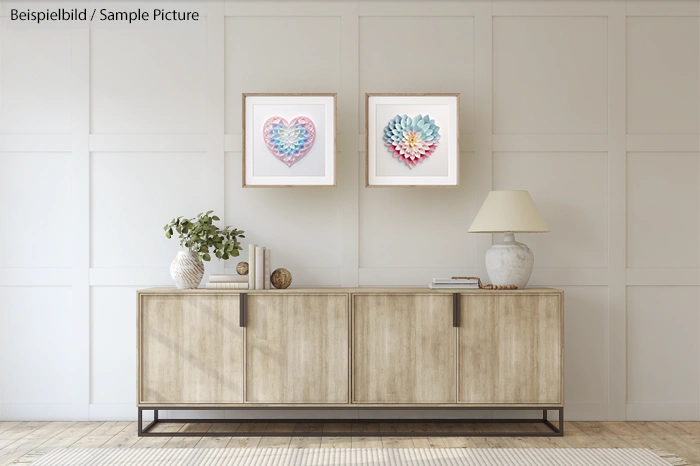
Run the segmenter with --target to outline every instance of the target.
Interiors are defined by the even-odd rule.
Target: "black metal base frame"
[[[376,437],[420,437],[424,436],[437,437],[564,437],[564,407],[508,407],[448,408],[440,407],[431,409],[470,410],[542,410],[542,419],[380,419],[173,419],[161,420],[158,415],[159,410],[191,410],[195,409],[214,410],[236,410],[242,408],[204,408],[138,407],[138,436],[167,437],[294,437],[300,436],[329,437],[371,436]],[[168,423],[262,423],[349,423],[354,424],[373,423],[452,423],[469,424],[474,423],[545,424],[551,431],[524,431],[516,432],[500,431],[492,432],[459,430],[429,431],[375,431],[361,432],[357,431],[307,432],[250,431],[246,430],[233,432],[153,432],[154,427],[159,424]],[[155,413],[152,421],[143,427],[143,410],[151,410]],[[548,420],[548,411],[557,411],[559,415],[557,426]],[[242,409],[261,409],[259,406]],[[364,409],[361,407],[353,407],[353,409]],[[413,409],[411,408],[392,408],[396,409]],[[374,409],[388,409],[383,407]]]

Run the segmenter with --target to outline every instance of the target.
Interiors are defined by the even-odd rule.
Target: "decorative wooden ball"
[[[292,275],[288,270],[283,268],[279,268],[272,272],[270,279],[272,285],[277,289],[286,289],[291,285],[292,281]]]
[[[236,270],[239,275],[248,275],[249,271],[249,264],[246,262],[239,262],[236,267]]]

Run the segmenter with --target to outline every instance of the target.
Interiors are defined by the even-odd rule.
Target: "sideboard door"
[[[461,321],[459,331],[459,403],[508,403],[557,405],[563,403],[563,308],[560,294],[482,294],[466,294],[461,296]]]
[[[453,326],[453,300],[450,294],[388,294],[353,294],[353,403],[391,403],[395,404],[454,403],[456,399],[456,332]]]
[[[251,293],[248,297],[248,320],[246,330],[246,403],[347,404],[349,399],[349,344],[349,295],[326,293],[264,295]]]
[[[158,404],[241,403],[243,396],[243,330],[239,323],[239,295],[172,294],[141,295],[140,311],[138,316],[139,374],[138,402]]]

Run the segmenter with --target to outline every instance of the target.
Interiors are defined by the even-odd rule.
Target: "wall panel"
[[[50,133],[70,133],[71,91],[70,68],[65,65],[71,60],[71,30],[60,29],[10,28],[6,27],[0,31],[0,108],[0,133],[23,134]]]
[[[91,289],[90,348],[90,403],[94,405],[133,404],[135,398],[136,376],[135,364],[136,352],[135,312],[126,312],[134,307],[136,287],[98,286]]]
[[[216,188],[210,181],[216,177],[216,167],[208,158],[207,153],[105,153],[91,153],[90,181],[91,185],[91,264],[93,268],[118,267],[168,267],[180,248],[177,237],[169,240],[164,236],[163,226],[172,219],[181,215],[190,217],[210,209],[216,198]]]
[[[90,62],[91,98],[90,119],[92,133],[140,133],[197,134],[206,132],[206,18],[199,23],[177,27],[134,27],[94,28],[90,35]]]
[[[474,215],[470,210],[470,176],[473,154],[464,152],[460,156],[460,178],[462,182],[459,188],[384,188],[362,189],[360,193],[360,268],[387,268],[406,267],[429,268],[454,268],[454,274],[474,266],[472,237],[466,233]],[[426,270],[428,276],[423,275],[420,282],[412,285],[427,285],[431,274]],[[366,282],[365,285],[380,285],[390,277],[379,283]]]
[[[493,134],[607,134],[607,19],[603,17],[507,17],[493,18]]]
[[[634,405],[635,411],[634,420],[658,418],[659,405],[670,405],[668,412],[674,410],[673,405],[683,406],[684,420],[698,420],[700,384],[700,375],[697,370],[700,365],[700,341],[697,336],[700,325],[700,287],[651,286],[647,287],[628,287],[628,405]]]
[[[627,265],[634,268],[645,267],[656,268],[687,267],[700,268],[700,242],[696,240],[700,235],[700,218],[697,214],[700,210],[700,154],[683,152],[665,153],[647,152],[643,153],[628,153],[627,162],[627,196],[628,200]],[[669,237],[676,238],[670,242]]]
[[[608,318],[607,289],[603,286],[585,287],[565,286],[565,335],[566,349],[565,400],[570,403],[603,405],[607,403],[608,377]]]
[[[700,109],[697,103],[700,98],[700,89],[698,85],[700,81],[700,21],[698,17],[628,17],[627,23],[627,131],[632,134],[679,134],[700,132]]]
[[[4,420],[23,419],[59,419],[67,413],[73,398],[73,383],[76,372],[73,329],[76,323],[75,312],[72,308],[71,287],[0,287],[0,399],[3,403],[0,414]]]
[[[588,420],[606,419],[608,415],[609,364],[608,360],[609,348],[609,316],[608,291],[606,286],[559,286],[565,290],[565,387],[566,415],[567,419]]]
[[[0,152],[0,239],[0,267],[72,267],[71,250],[65,246],[71,241],[71,228],[73,220],[73,209],[71,205],[71,153],[63,153]]]

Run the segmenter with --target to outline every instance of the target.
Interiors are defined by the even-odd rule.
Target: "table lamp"
[[[528,245],[515,241],[514,232],[524,233],[549,232],[550,230],[536,206],[528,191],[519,190],[509,191],[491,191],[476,216],[468,232],[473,233],[504,233],[504,241],[493,245],[486,253],[485,262],[488,275],[493,285],[516,285],[519,289],[524,288],[530,278],[534,263],[534,256]]]

